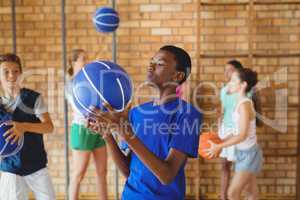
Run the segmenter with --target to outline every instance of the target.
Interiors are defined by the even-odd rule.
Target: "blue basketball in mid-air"
[[[6,141],[4,136],[3,136],[6,131],[8,131],[11,127],[12,129],[12,125],[8,124],[6,121],[2,121],[0,124],[0,159],[2,156],[2,158],[14,155],[15,154],[22,148],[23,144],[23,138],[21,138],[18,142],[11,144],[11,141]]]
[[[98,32],[102,32],[106,33],[115,31],[118,28],[119,24],[119,16],[117,12],[112,8],[108,7],[104,7],[97,9],[93,17],[93,22]]]
[[[111,105],[115,110],[119,112],[123,111],[131,100],[132,94],[132,83],[130,78],[126,71],[116,64],[108,61],[94,61],[89,63],[78,72],[74,78],[72,84],[72,92],[74,105],[76,110],[86,116],[94,114],[90,108],[95,107],[105,111],[107,110],[103,107],[103,103],[107,103]]]

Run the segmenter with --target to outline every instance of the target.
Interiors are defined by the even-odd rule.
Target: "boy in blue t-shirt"
[[[176,86],[183,83],[187,78],[191,71],[191,61],[190,57],[183,49],[173,46],[163,46],[154,56],[151,60],[148,70],[147,80],[159,90],[159,98],[153,101],[145,103],[134,108],[129,111],[129,109],[121,113],[114,112],[110,106],[106,105],[109,111],[108,113],[100,113],[97,109],[98,117],[89,119],[89,128],[96,132],[101,133],[106,142],[115,163],[127,179],[122,196],[122,200],[183,200],[185,195],[185,179],[184,168],[188,157],[197,157],[197,153],[202,116],[192,105],[177,97],[176,96]],[[129,150],[127,156],[121,151],[117,143],[111,134],[111,127],[118,128],[118,134],[125,143],[122,148]]]

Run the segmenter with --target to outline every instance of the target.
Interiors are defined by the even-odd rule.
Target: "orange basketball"
[[[208,154],[203,150],[209,149],[211,145],[210,146],[209,140],[216,144],[218,144],[222,143],[222,141],[218,136],[216,133],[210,132],[204,132],[200,135],[199,142],[199,147],[198,151],[199,155],[205,159],[209,160],[212,158],[209,158]]]

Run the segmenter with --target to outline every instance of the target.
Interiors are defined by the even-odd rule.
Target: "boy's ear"
[[[175,81],[179,83],[180,82],[184,79],[185,75],[185,73],[183,72],[177,72],[176,74]]]

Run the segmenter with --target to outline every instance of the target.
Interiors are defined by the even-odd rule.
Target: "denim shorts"
[[[259,145],[255,145],[250,148],[245,150],[236,149],[236,157],[235,168],[235,172],[250,172],[252,173],[257,174],[262,170],[263,160],[263,154],[261,148],[260,149]]]

